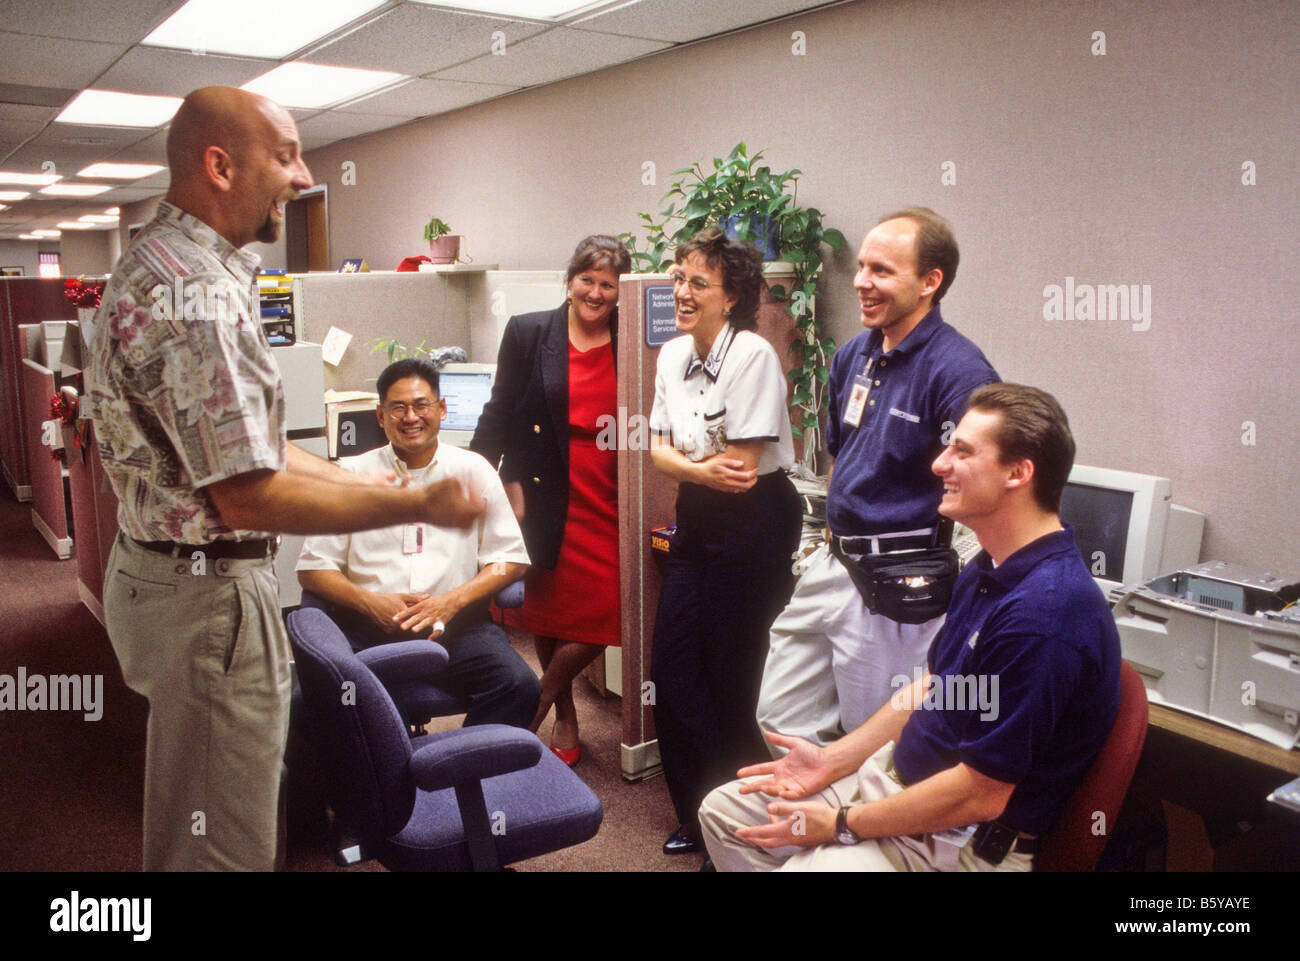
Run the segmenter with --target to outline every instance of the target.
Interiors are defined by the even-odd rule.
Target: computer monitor
[[[378,395],[367,398],[330,402],[326,404],[328,449],[330,459],[360,454],[387,444],[387,439],[378,422],[376,411]]]
[[[1100,587],[1107,594],[1121,586],[1141,583],[1166,573],[1198,563],[1205,515],[1171,503],[1173,483],[1167,478],[1075,464],[1062,496],[1060,517],[1074,526],[1076,542],[1084,562]]]
[[[448,363],[439,370],[439,392],[447,407],[447,415],[442,425],[439,436],[440,443],[445,443],[464,448],[469,446],[483,408],[490,397],[496,371],[496,364]]]

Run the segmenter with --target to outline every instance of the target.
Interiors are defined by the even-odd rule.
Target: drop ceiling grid
[[[464,62],[491,51],[496,31],[504,33],[508,45],[549,30],[545,25],[454,13],[413,4],[397,7],[363,27],[317,49],[301,59],[311,63],[367,69],[390,70],[414,77],[423,76]]]
[[[390,0],[345,32],[311,48],[300,59],[314,63],[396,71],[417,78],[335,109],[290,111],[302,129],[304,147],[311,149],[495,98],[512,91],[582,75],[684,43],[827,4],[823,0],[646,0],[559,26],[436,8],[408,0]],[[0,27],[0,98],[20,102],[0,102],[0,167],[36,173],[50,159],[66,178],[95,161],[165,163],[165,129],[67,128],[52,121],[63,105],[82,88],[115,89],[131,93],[179,96],[206,84],[240,85],[274,67],[273,60],[143,47],[139,42],[183,5],[184,0],[5,0]],[[7,224],[16,216],[45,221],[52,211],[68,216],[155,196],[166,189],[166,172],[92,198],[61,203],[21,201],[3,215]],[[495,32],[506,34],[505,54],[491,54]],[[65,143],[79,137],[108,141],[101,145]],[[274,29],[273,14],[261,28]],[[33,106],[24,96],[48,106]]]
[[[456,67],[436,73],[437,78],[489,83],[515,83],[530,86],[548,83],[604,68],[668,48],[670,43],[608,34],[598,34],[566,27],[559,27],[514,44],[508,44],[502,54],[489,53]]]

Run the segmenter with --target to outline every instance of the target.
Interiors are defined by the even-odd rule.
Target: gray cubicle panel
[[[325,387],[346,390],[373,390],[374,381],[387,363],[384,353],[370,350],[374,340],[394,338],[409,348],[424,343],[426,347],[461,346],[470,351],[470,331],[468,286],[470,274],[372,272],[361,274],[311,273],[294,277],[296,339],[322,344],[332,326],[351,334],[352,340],[338,365],[325,367]]]
[[[322,343],[332,325],[354,335],[345,355],[337,367],[326,366],[325,385],[339,390],[370,389],[386,362],[385,354],[370,351],[375,340],[394,337],[407,348],[424,343],[426,347],[461,346],[471,362],[495,363],[503,327],[512,315],[554,308],[564,302],[564,270],[496,270],[490,265],[455,265],[451,268],[410,273],[376,272],[361,274],[308,273],[294,278],[297,339]]]

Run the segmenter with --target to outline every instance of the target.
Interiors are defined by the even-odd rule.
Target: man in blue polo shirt
[[[1047,831],[1101,747],[1118,712],[1120,651],[1117,629],[1107,603],[1084,567],[1070,528],[1059,521],[1059,501],[1074,458],[1074,444],[1065,414],[1050,394],[1018,384],[995,384],[979,389],[933,469],[943,482],[942,513],[973,528],[984,550],[961,572],[944,625],[928,654],[928,671],[918,678],[896,677],[897,693],[861,727],[826,747],[772,732],[767,738],[789,752],[779,759],[740,770],[741,779],[710,792],[700,810],[700,829],[718,870],[1030,870],[1038,836]]]
[[[837,552],[848,555],[878,554],[932,546],[937,542],[941,485],[929,468],[963,413],[972,390],[1000,379],[977,346],[943,321],[938,304],[955,279],[959,253],[950,225],[930,209],[912,206],[883,218],[864,238],[855,281],[865,330],[836,351],[831,366],[826,448],[834,460],[828,489],[827,518],[831,542],[811,555],[789,603],[772,627],[757,715],[762,730],[787,732],[824,744],[861,725],[891,695],[890,679],[921,665],[943,615],[918,623],[902,623],[868,609]]]

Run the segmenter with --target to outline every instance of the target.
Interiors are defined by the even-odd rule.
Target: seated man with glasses
[[[534,673],[510,646],[505,633],[488,618],[488,601],[496,592],[524,576],[529,560],[520,529],[496,471],[477,453],[438,443],[438,431],[448,409],[439,395],[437,368],[423,359],[403,359],[392,364],[378,377],[378,420],[390,444],[338,462],[356,473],[395,472],[405,484],[424,485],[451,477],[486,501],[486,510],[472,527],[465,529],[416,523],[351,534],[307,538],[297,568],[305,606],[321,607],[333,618],[355,649],[416,637],[434,639],[446,647],[451,660],[435,680],[437,686],[467,702],[466,726],[496,722],[527,728],[537,708],[541,687]]]

